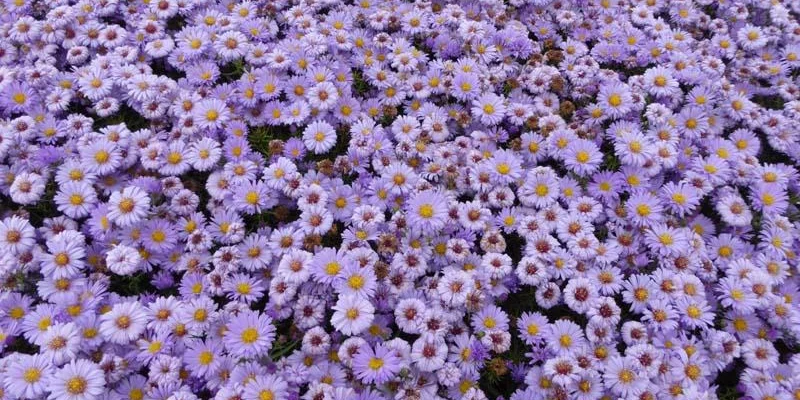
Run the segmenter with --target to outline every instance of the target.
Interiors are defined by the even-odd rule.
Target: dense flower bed
[[[540,0],[418,1],[4,0],[0,5],[0,323],[0,399],[105,400],[446,399],[795,399],[800,398],[800,288],[798,284],[798,163],[800,159],[800,3],[792,0]]]

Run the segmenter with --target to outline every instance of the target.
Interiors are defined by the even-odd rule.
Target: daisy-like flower
[[[71,323],[55,324],[49,327],[43,335],[41,335],[37,344],[40,346],[42,356],[43,355],[56,366],[60,366],[69,361],[75,359],[82,338],[78,334],[78,330],[75,324]]]
[[[132,247],[124,245],[115,245],[106,255],[106,264],[111,271],[119,275],[131,275],[138,269],[142,259],[138,250]]]
[[[568,355],[572,354],[581,348],[585,344],[586,340],[584,335],[579,326],[573,322],[565,320],[559,320],[550,325],[547,334],[547,347],[558,354],[564,355]]]
[[[339,93],[336,87],[331,82],[322,82],[315,85],[308,90],[308,95],[307,97],[309,102],[312,107],[322,110],[328,110],[334,106],[339,98]]]
[[[645,243],[655,252],[660,255],[665,257],[670,256],[675,256],[686,253],[689,247],[689,240],[684,230],[669,227],[662,223],[658,223],[652,225],[650,230],[645,234]]]
[[[749,226],[752,220],[752,213],[750,209],[743,199],[738,195],[734,193],[731,193],[718,200],[715,208],[726,223],[733,226]]]
[[[176,229],[173,223],[163,219],[153,219],[148,221],[141,233],[142,241],[143,245],[148,251],[161,254],[165,253],[172,249],[176,244],[177,240]]]
[[[692,329],[699,327],[702,328],[712,324],[714,315],[710,311],[709,305],[703,300],[698,301],[687,298],[681,298],[677,300],[675,305],[682,317],[681,320],[686,326]]]
[[[82,164],[88,166],[91,171],[99,175],[106,175],[119,168],[122,162],[122,156],[119,148],[117,144],[104,138],[92,141],[80,150]]]
[[[495,152],[490,162],[493,166],[493,176],[499,183],[508,184],[516,181],[521,175],[521,162],[514,153],[506,150],[500,150]]]
[[[505,99],[502,97],[492,93],[486,93],[473,101],[472,114],[483,123],[490,126],[499,124],[505,116],[506,110]]]
[[[309,124],[303,132],[303,141],[307,149],[316,154],[323,154],[333,148],[336,143],[337,136],[333,127],[325,121],[319,120]]]
[[[2,103],[13,112],[22,112],[30,107],[31,104],[35,103],[37,99],[34,92],[30,86],[24,83],[14,81],[9,84],[5,85],[2,91]]]
[[[101,316],[100,332],[105,338],[111,342],[121,344],[128,343],[138,339],[146,327],[147,321],[147,315],[139,302],[127,302],[115,304],[110,311]]]
[[[531,344],[538,343],[542,340],[549,322],[545,316],[536,312],[531,313],[527,312],[524,312],[517,321],[516,324],[522,338],[526,343]]]
[[[414,342],[412,346],[411,356],[415,361],[416,367],[421,371],[428,372],[432,372],[437,370],[443,366],[448,353],[448,347],[443,338],[439,338],[435,336],[430,335],[421,337]]]
[[[111,194],[108,204],[109,206],[108,218],[113,222],[121,227],[128,227],[143,219],[147,214],[150,204],[150,198],[145,191],[135,186],[129,186],[120,191],[116,191]]]
[[[43,273],[55,279],[68,278],[72,278],[76,276],[84,266],[84,259],[86,255],[85,242],[83,235],[74,231],[64,231],[47,241],[48,252],[42,255],[42,273]]]
[[[37,398],[45,393],[47,386],[46,386],[53,373],[53,367],[49,360],[42,355],[37,354],[31,355],[25,355],[19,354],[15,362],[10,363],[5,375],[5,386],[7,393],[18,398]]]
[[[612,82],[601,87],[598,96],[598,102],[603,111],[603,115],[607,115],[612,118],[619,118],[631,111],[633,104],[633,99],[631,95],[630,90],[626,85],[620,82]]]
[[[661,66],[657,66],[646,71],[643,77],[648,92],[656,96],[663,97],[669,97],[679,93],[679,86],[678,82],[667,68]]]
[[[218,141],[208,137],[205,137],[192,143],[186,156],[186,161],[199,171],[207,171],[213,167],[220,160],[222,153],[221,147]]]
[[[17,216],[11,216],[0,221],[0,251],[14,255],[28,251],[35,243],[35,231],[28,220]]]
[[[663,218],[662,214],[663,210],[662,206],[658,198],[651,194],[643,191],[637,191],[631,195],[625,205],[627,214],[632,222],[639,226],[647,226],[656,222],[660,222]]]
[[[650,302],[647,309],[643,311],[643,321],[647,322],[654,330],[664,332],[670,332],[678,327],[678,318],[680,317],[668,300],[662,299],[657,299]]]
[[[643,275],[633,275],[624,282],[623,300],[631,305],[631,309],[634,311],[644,310],[649,302],[654,300],[656,289],[655,284],[649,276]]]
[[[192,112],[195,122],[200,128],[212,130],[221,128],[227,123],[230,118],[230,113],[224,101],[218,99],[212,98],[201,101],[193,108]]]
[[[773,344],[765,339],[753,338],[743,342],[741,349],[743,358],[748,367],[760,370],[767,370],[774,367],[778,364],[778,353]]]
[[[344,268],[338,275],[337,279],[334,285],[337,289],[340,295],[348,295],[353,294],[361,297],[368,298],[374,293],[377,285],[377,281],[373,268],[363,268],[357,264],[351,263]]]
[[[258,357],[267,354],[272,347],[272,343],[275,337],[275,328],[270,317],[255,311],[247,311],[239,314],[228,323],[228,329],[225,334],[223,340],[227,349],[233,354],[244,357]]]
[[[370,301],[360,296],[354,295],[347,295],[339,297],[336,303],[332,308],[334,312],[330,322],[336,330],[348,336],[359,334],[368,328],[373,321],[375,308]]]
[[[698,138],[705,134],[710,127],[708,121],[708,117],[700,107],[686,107],[678,114],[677,123],[679,129],[683,134],[685,136],[691,138]]]
[[[97,200],[96,193],[93,187],[88,182],[82,181],[69,181],[61,185],[59,191],[54,198],[59,210],[67,216],[71,218],[81,218],[89,215],[90,210],[94,205]]]
[[[750,24],[747,24],[737,31],[737,38],[740,46],[747,50],[753,51],[763,47],[768,43],[768,40],[761,28]]]
[[[444,227],[446,222],[448,201],[446,196],[442,192],[431,190],[416,193],[408,202],[406,206],[407,217],[410,226],[420,232],[434,232]]]
[[[111,77],[107,76],[107,72],[99,68],[88,68],[90,69],[78,78],[78,84],[82,93],[89,99],[95,101],[100,99],[106,96],[110,93],[113,86],[113,81]]]
[[[213,42],[213,46],[216,51],[223,60],[230,60],[244,56],[248,46],[248,40],[246,36],[240,32],[235,30],[233,31],[227,31],[219,35],[219,37]]]
[[[755,187],[751,188],[751,193],[752,205],[758,210],[764,213],[768,213],[774,215],[780,215],[785,211],[788,206],[788,197],[785,191],[772,185],[758,184]]]
[[[289,387],[286,381],[280,377],[275,375],[265,375],[259,374],[255,376],[244,385],[244,391],[242,394],[242,399],[252,400],[272,399],[276,400],[286,398],[288,395],[287,391]]]
[[[568,283],[564,289],[564,300],[568,307],[577,312],[582,313],[586,313],[592,307],[594,302],[598,299],[598,295],[596,287],[587,279],[583,278],[573,278]]]
[[[247,180],[236,188],[234,192],[235,204],[237,208],[248,214],[258,214],[265,208],[272,203],[268,190],[262,182],[254,182]]]
[[[560,183],[554,171],[547,167],[537,167],[532,170],[528,171],[523,184],[518,191],[521,204],[538,208],[543,208],[551,204],[557,200],[560,190]]]
[[[632,166],[641,167],[650,161],[653,155],[654,147],[648,138],[638,131],[625,131],[615,141],[614,145],[616,153],[624,164]]]
[[[636,396],[645,386],[644,376],[636,369],[633,362],[625,357],[613,357],[608,361],[603,374],[603,379],[606,385],[616,394],[620,396],[626,397],[631,395]]]
[[[70,400],[93,400],[101,398],[105,387],[105,380],[103,372],[98,365],[82,358],[71,362],[63,367],[54,374],[48,386],[49,394],[48,399],[53,400],[61,399]]]
[[[9,189],[11,200],[16,203],[24,205],[32,204],[40,200],[45,190],[45,186],[46,182],[42,175],[31,172],[24,172],[15,176]]]
[[[576,360],[569,356],[562,355],[550,358],[545,362],[542,372],[548,377],[549,377],[547,387],[554,383],[558,385],[567,386],[571,384],[579,378],[579,374],[584,370],[577,364]]]
[[[684,182],[675,183],[669,182],[662,186],[659,192],[659,197],[661,198],[666,209],[678,216],[682,216],[691,212],[699,205],[701,198],[698,194],[698,190],[693,186]]]
[[[394,351],[387,348],[382,344],[377,344],[374,349],[368,345],[363,345],[356,355],[353,360],[353,369],[357,377],[363,382],[369,384],[374,383],[380,385],[388,382],[394,378],[396,374],[400,372],[401,366],[401,361]]]
[[[578,174],[583,175],[589,175],[597,171],[602,160],[602,154],[593,142],[583,139],[578,139],[570,143],[563,154],[563,159],[566,167]]]

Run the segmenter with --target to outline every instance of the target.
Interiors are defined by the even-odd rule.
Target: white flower
[[[336,330],[348,336],[359,334],[369,327],[373,320],[375,308],[370,301],[359,296],[353,295],[341,296],[333,308],[334,312],[330,321]]]
[[[45,190],[45,181],[43,177],[37,173],[27,172],[23,172],[16,176],[10,188],[10,198],[16,203],[24,205],[32,204],[38,202]]]
[[[109,199],[109,209],[108,218],[113,222],[121,227],[127,227],[139,221],[146,216],[150,205],[150,198],[143,190],[135,186],[128,186],[121,191],[123,192],[116,191],[112,193]]]
[[[145,328],[147,321],[147,316],[141,304],[136,300],[131,302],[119,303],[115,304],[111,310],[101,316],[100,333],[109,341],[113,343],[123,344],[128,343],[139,338]]]
[[[315,154],[322,154],[333,148],[336,142],[337,135],[333,127],[325,121],[315,121],[307,126],[303,133],[303,141],[306,147]]]
[[[111,271],[119,275],[132,275],[137,269],[142,259],[138,251],[132,247],[120,244],[113,247],[106,255],[106,264]]]

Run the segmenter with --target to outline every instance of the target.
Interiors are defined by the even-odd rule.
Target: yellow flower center
[[[151,237],[152,241],[156,243],[160,243],[164,241],[166,238],[166,234],[161,230],[157,230],[153,232],[152,231]]]
[[[237,284],[236,289],[236,290],[239,294],[246,295],[251,293],[251,286],[249,283],[244,282]]]
[[[70,260],[68,255],[66,253],[60,252],[62,253],[59,253],[54,257],[54,261],[58,266],[62,267],[68,264]]]
[[[619,380],[624,383],[629,383],[633,381],[634,377],[634,375],[632,371],[628,369],[622,369],[619,373]]]
[[[71,204],[75,206],[79,206],[83,204],[84,201],[82,196],[78,194],[72,194],[69,199]]]
[[[430,204],[424,204],[419,207],[418,213],[420,217],[428,219],[433,217],[434,210],[432,205]]]
[[[376,371],[383,367],[385,361],[379,358],[373,357],[369,360],[368,365],[368,367],[373,370]]]
[[[560,336],[559,340],[559,344],[563,347],[570,347],[572,344],[572,340],[571,336],[570,336],[566,334]]]
[[[257,341],[259,337],[258,331],[254,328],[253,327],[249,327],[245,329],[244,329],[241,334],[241,339],[243,343],[247,344],[251,344]]]
[[[97,163],[102,164],[103,164],[109,161],[110,155],[107,151],[103,150],[99,150],[95,155],[94,158]]]
[[[158,341],[152,341],[148,346],[148,352],[152,353],[156,353],[161,350],[163,346],[162,342]]]
[[[696,380],[700,377],[701,373],[701,369],[698,365],[694,364],[690,364],[685,367],[685,372],[686,376],[692,380]]]
[[[245,196],[245,200],[248,204],[252,205],[256,205],[258,203],[259,199],[258,193],[254,191],[249,191]]]
[[[700,308],[695,305],[692,305],[688,306],[686,311],[688,316],[693,319],[697,319],[701,316],[701,312]]]
[[[18,320],[24,317],[25,313],[23,308],[18,306],[12,308],[9,312],[9,316],[13,319]]]
[[[511,168],[510,167],[507,163],[499,163],[496,168],[497,172],[503,175],[507,175],[510,171]]]
[[[265,389],[259,392],[259,400],[274,400],[274,395],[272,391],[267,389]]]
[[[198,359],[198,362],[202,365],[206,366],[210,364],[213,361],[214,357],[213,353],[207,350],[200,352]]]
[[[363,288],[365,284],[365,279],[360,275],[354,275],[349,278],[348,279],[348,286],[353,289],[355,290],[359,290]]]
[[[70,394],[75,395],[79,395],[84,393],[87,389],[88,383],[85,378],[79,377],[73,377],[67,381],[67,390]]]
[[[37,368],[29,368],[24,372],[23,377],[24,381],[30,384],[38,382],[41,378],[42,374],[41,370]]]
[[[128,396],[130,400],[142,400],[144,397],[144,393],[142,389],[136,388],[132,388],[129,392]]]
[[[12,99],[16,104],[20,105],[24,104],[27,99],[27,97],[24,93],[20,92],[18,92],[12,95]]]

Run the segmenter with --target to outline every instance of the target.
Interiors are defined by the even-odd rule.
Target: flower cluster
[[[220,0],[3,0],[0,4],[0,354],[0,399],[98,400],[455,399],[713,399],[740,395],[757,400],[799,398],[800,386],[799,178],[800,142],[800,2],[789,0],[413,0]]]

